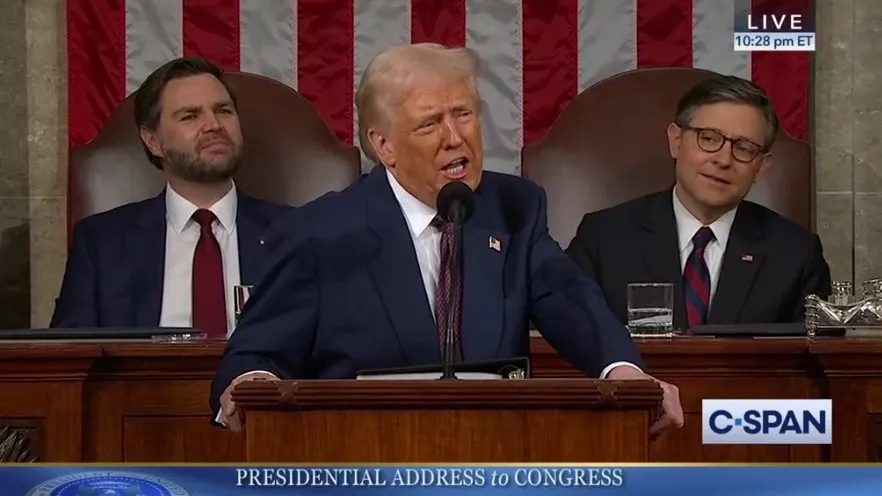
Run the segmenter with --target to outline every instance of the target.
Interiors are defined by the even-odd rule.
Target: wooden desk
[[[670,341],[638,343],[653,375],[679,386],[686,416],[686,428],[666,435],[650,444],[650,460],[658,462],[844,462],[882,462],[882,340],[822,339],[810,344],[804,339],[749,340],[741,339],[686,338]],[[208,399],[210,383],[223,349],[223,344],[116,344],[0,345],[0,422],[14,425],[30,434],[43,461],[148,462],[234,462],[244,460],[244,438],[209,425]],[[726,446],[701,444],[701,400],[705,398],[833,398],[834,439],[832,447],[798,446]],[[579,376],[540,338],[533,338],[534,372],[537,377],[562,377]]]

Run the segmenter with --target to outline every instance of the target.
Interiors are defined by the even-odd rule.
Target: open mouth
[[[464,157],[460,157],[451,161],[441,169],[442,175],[446,178],[452,180],[459,180],[465,177],[467,173],[469,165],[469,160]]]

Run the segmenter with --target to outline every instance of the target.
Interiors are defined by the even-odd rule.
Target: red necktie
[[[706,324],[710,298],[710,275],[705,259],[705,250],[709,242],[715,237],[711,229],[705,226],[698,230],[693,239],[693,250],[687,261],[684,271],[684,292],[688,324],[690,328]]]
[[[194,212],[193,219],[201,226],[201,233],[195,249],[192,274],[192,315],[193,326],[213,339],[225,339],[227,334],[227,320],[225,298],[224,276],[222,256],[219,244],[212,231],[212,225],[216,218],[212,211],[201,209]]]
[[[450,290],[453,284],[461,284],[459,280],[455,281],[450,265],[453,253],[453,224],[436,216],[431,223],[431,226],[439,230],[441,234],[440,251],[440,260],[438,274],[438,281],[435,298],[435,316],[436,326],[443,359],[448,321],[453,318],[454,326],[454,347],[457,361],[461,360],[460,326],[461,300],[450,302]]]

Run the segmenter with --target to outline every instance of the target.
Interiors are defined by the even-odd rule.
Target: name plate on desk
[[[96,327],[94,328],[13,329],[0,330],[0,341],[13,342],[29,342],[42,341],[65,342],[148,341],[163,342],[201,341],[206,339],[206,335],[196,329],[188,328],[133,328],[111,327]]]
[[[689,330],[688,334],[695,336],[730,337],[757,337],[772,338],[797,337],[803,338],[807,337],[807,332],[803,323],[770,323],[766,324],[760,323],[740,323],[738,324],[709,324],[695,327]]]

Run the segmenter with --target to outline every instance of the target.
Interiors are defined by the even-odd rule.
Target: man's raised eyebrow
[[[759,146],[763,146],[757,143],[752,139],[744,136],[736,135],[731,135],[719,129],[712,127],[708,127],[703,129],[708,129],[713,131],[731,140],[738,141],[746,141],[754,145]]]
[[[178,115],[188,113],[197,113],[201,110],[201,106],[190,105],[178,108],[172,115]],[[227,107],[233,107],[234,105],[233,101],[228,99],[229,100],[222,100],[217,102],[212,105],[213,108],[216,109]]]
[[[172,115],[179,115],[187,113],[196,113],[200,110],[200,106],[191,105],[180,107],[174,111]]]

